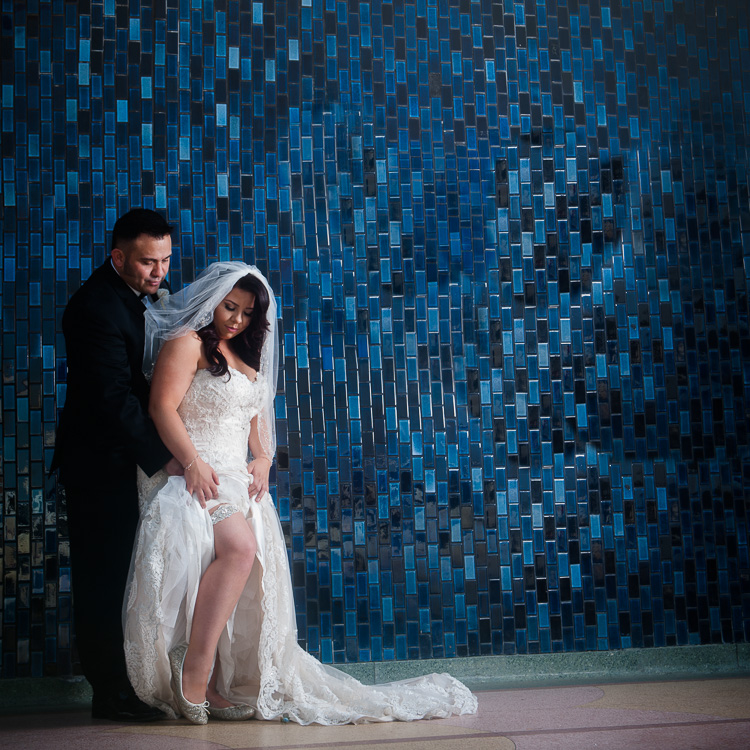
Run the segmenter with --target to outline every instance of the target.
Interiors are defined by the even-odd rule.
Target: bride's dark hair
[[[269,324],[266,317],[270,301],[266,287],[260,279],[253,274],[247,274],[238,281],[234,287],[253,294],[255,298],[252,315],[248,325],[240,335],[228,340],[227,344],[234,353],[246,364],[257,371],[259,370],[262,347]],[[208,371],[215,376],[221,376],[228,373],[228,362],[219,349],[219,340],[213,322],[196,331],[204,345],[209,364]]]

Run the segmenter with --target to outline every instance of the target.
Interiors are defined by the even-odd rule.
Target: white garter
[[[212,524],[215,525],[236,513],[241,512],[239,507],[231,503],[222,503],[224,504],[219,504],[217,510],[210,514]]]

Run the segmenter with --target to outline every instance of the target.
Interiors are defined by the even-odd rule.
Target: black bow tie
[[[143,300],[148,296],[147,293],[140,293],[139,296],[139,300]]]

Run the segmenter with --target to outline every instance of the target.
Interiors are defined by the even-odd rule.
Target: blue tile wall
[[[280,440],[275,495],[291,554],[300,641],[326,663],[744,642],[750,633],[750,565],[748,560],[750,360],[748,285],[750,278],[750,48],[747,4],[712,0],[306,0],[274,3],[231,0],[2,0],[1,176],[2,296],[2,676],[69,674],[74,668],[65,495],[44,472],[54,444],[55,415],[65,396],[65,354],[58,321],[68,297],[103,259],[113,220],[131,207],[143,205],[163,211],[180,231],[171,282],[177,289],[211,261],[236,258],[258,263],[279,297],[284,370],[277,402]]]

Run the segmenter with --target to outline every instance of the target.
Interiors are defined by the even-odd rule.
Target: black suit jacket
[[[116,272],[108,258],[72,296],[63,314],[62,325],[67,351],[67,395],[58,428],[52,470],[59,468],[62,483],[79,483],[89,478],[118,476],[132,467],[134,480],[136,463],[150,477],[171,458],[148,415],[149,385],[142,371],[144,340],[144,305]]]

